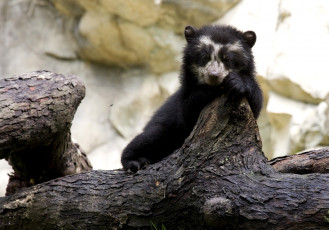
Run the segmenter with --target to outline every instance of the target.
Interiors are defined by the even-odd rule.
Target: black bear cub
[[[262,107],[263,100],[262,93],[255,78],[255,70],[253,56],[251,49],[256,41],[256,34],[252,31],[242,32],[233,27],[225,25],[209,25],[198,29],[188,26],[185,29],[185,36],[187,43],[183,53],[183,63],[181,69],[181,85],[177,92],[172,95],[155,113],[144,129],[142,133],[135,137],[124,150],[122,155],[121,162],[125,170],[129,170],[135,172],[147,165],[159,161],[170,154],[182,145],[186,137],[189,135],[197,121],[199,115],[202,109],[215,98],[226,92],[229,103],[235,103],[240,102],[243,97],[247,98],[255,118],[258,118]]]

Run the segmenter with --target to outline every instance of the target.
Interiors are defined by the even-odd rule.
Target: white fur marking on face
[[[205,36],[201,36],[199,40],[200,40],[200,43],[202,43],[206,45],[212,45],[215,43],[209,38],[211,37]]]
[[[238,41],[237,41],[232,44],[228,44],[228,50],[231,51],[236,51],[240,52],[238,51],[243,51],[243,47],[241,43]]]
[[[218,71],[218,81],[219,83],[223,81],[225,77],[227,77],[231,71],[232,70],[226,69],[226,68],[224,64],[215,60],[211,60],[203,67],[193,65],[194,72],[198,74],[198,82],[201,84],[207,84],[207,80],[209,77],[210,72],[214,71]]]
[[[228,71],[222,62],[220,62],[220,68],[223,69],[223,79],[229,75],[230,71],[229,69]]]
[[[200,84],[204,84],[205,83],[204,74],[205,68],[203,67],[201,67],[194,65],[192,67],[194,73],[196,73],[199,77],[197,79]]]
[[[235,52],[237,52],[241,54],[247,59],[249,59],[248,55],[246,55],[246,52],[245,54],[244,49],[241,43],[239,42],[241,41],[237,41],[232,44],[229,44],[227,45],[228,49],[228,51]]]
[[[199,38],[199,43],[198,47],[203,50],[204,46],[211,46],[214,48],[212,52],[211,57],[207,64],[204,66],[193,66],[193,69],[195,73],[199,76],[198,79],[199,83],[202,84],[217,85],[221,83],[224,79],[224,78],[228,76],[231,71],[230,69],[226,69],[224,63],[219,60],[218,56],[220,49],[225,46],[224,45],[219,43],[215,43],[210,37],[204,35]],[[229,44],[231,48],[232,51],[243,49],[242,45],[240,43],[236,42],[237,43]],[[218,78],[214,77],[215,76],[210,74],[214,73],[218,74]]]
[[[207,45],[212,45],[210,46],[214,47],[214,51],[215,51],[212,56],[212,58],[215,56],[217,56],[219,51],[223,46],[222,44],[216,43],[213,41],[212,41],[210,37],[203,35],[205,36],[201,36],[199,40],[200,42],[200,46],[201,48],[202,44]]]

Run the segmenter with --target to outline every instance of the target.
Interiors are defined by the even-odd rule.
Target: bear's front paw
[[[129,170],[134,173],[150,164],[150,161],[146,158],[140,158],[137,160],[129,161],[124,164],[124,170]]]
[[[243,81],[240,76],[234,74],[232,74],[227,77],[227,78],[224,79],[224,87],[227,91],[229,100],[233,100],[234,101],[240,99],[245,95],[246,91],[246,87]]]

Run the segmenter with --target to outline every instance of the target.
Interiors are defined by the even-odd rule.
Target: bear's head
[[[256,34],[252,31],[242,32],[231,26],[223,25],[211,25],[197,29],[191,26],[186,26],[184,34],[187,42],[187,44],[184,50],[183,63],[183,69],[195,76],[198,84],[205,84],[213,86],[220,85],[227,76],[232,72],[244,72],[248,75],[254,71],[254,63],[251,49],[256,41]]]

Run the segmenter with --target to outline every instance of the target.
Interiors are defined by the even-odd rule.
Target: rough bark
[[[11,194],[22,187],[26,187],[58,177],[91,170],[91,166],[86,157],[77,144],[72,143],[70,132],[71,123],[76,110],[85,94],[85,88],[83,84],[77,77],[70,75],[62,75],[53,73],[46,71],[39,71],[0,80],[0,159],[6,158],[13,167],[14,173],[10,178],[7,188],[7,195]]]
[[[284,173],[308,174],[311,173],[329,173],[329,148],[322,148],[322,149],[307,151],[296,155],[279,157],[274,159],[269,162],[277,171]]]
[[[149,229],[152,224],[158,225],[163,224],[169,229],[328,229],[329,225],[325,217],[329,215],[329,179],[327,174],[294,174],[277,172],[268,162],[263,153],[257,124],[248,105],[245,100],[238,106],[231,105],[223,95],[206,107],[200,116],[196,126],[181,148],[160,162],[150,165],[145,169],[132,174],[120,170],[87,172],[63,177],[28,188],[11,196],[0,198],[0,228],[7,229]]]

